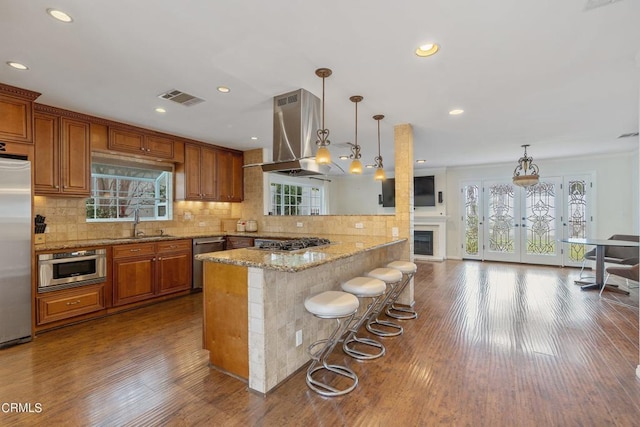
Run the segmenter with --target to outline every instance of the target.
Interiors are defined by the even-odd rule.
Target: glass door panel
[[[519,204],[516,198],[518,188],[507,182],[486,182],[484,194],[486,198],[485,231],[486,238],[484,252],[484,260],[520,262],[520,247],[519,218]]]
[[[480,195],[481,187],[479,183],[467,183],[462,185],[462,205],[464,208],[462,219],[463,223],[462,249],[464,259],[483,259],[483,240],[482,217],[482,208]]]
[[[561,189],[560,180],[556,178],[542,180],[536,185],[521,189],[523,212],[521,227],[522,238],[524,242],[521,261],[527,263],[554,265],[560,265],[562,260],[560,256],[560,245],[558,241],[561,237],[561,216],[562,208],[557,204],[563,200],[558,198],[557,192]]]

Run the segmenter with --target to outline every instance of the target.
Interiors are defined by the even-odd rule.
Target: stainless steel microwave
[[[44,254],[38,255],[38,292],[44,292],[102,282],[106,281],[106,249],[94,249],[60,253]]]

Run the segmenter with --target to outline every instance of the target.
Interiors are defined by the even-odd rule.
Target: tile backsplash
[[[70,198],[34,196],[34,215],[39,214],[46,217],[47,228],[46,237],[47,242],[126,237],[132,236],[133,231],[133,222],[107,222],[101,223],[86,222],[85,203],[85,198]],[[228,230],[235,224],[235,219],[240,217],[241,205],[236,203],[178,201],[173,203],[173,221],[142,221],[137,228],[147,235],[158,235],[161,229],[165,234],[188,235],[195,235]]]

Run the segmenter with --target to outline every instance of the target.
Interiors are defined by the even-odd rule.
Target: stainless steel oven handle
[[[91,256],[76,257],[62,258],[43,260],[39,260],[39,264],[54,264],[74,262],[78,261],[93,260],[97,260],[101,258],[105,258],[105,255],[89,255]]]

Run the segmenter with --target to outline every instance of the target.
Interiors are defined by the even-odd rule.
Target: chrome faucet
[[[133,237],[137,237],[139,234],[143,234],[143,232],[139,232],[138,233],[137,228],[140,222],[139,207],[140,206],[136,206],[134,209],[134,220],[133,233]]]

